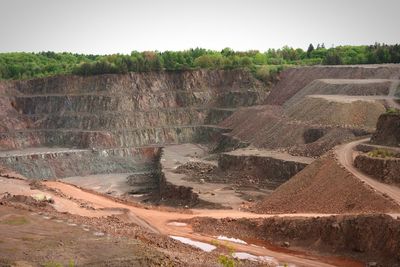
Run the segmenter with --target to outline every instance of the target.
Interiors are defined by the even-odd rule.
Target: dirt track
[[[391,198],[398,204],[400,205],[400,188],[391,185],[385,184],[379,182],[375,179],[365,174],[360,171],[353,165],[354,159],[354,148],[358,145],[369,140],[369,138],[351,142],[337,147],[335,151],[338,159],[339,163],[343,166],[356,177],[375,189],[375,190],[387,195]]]
[[[53,206],[58,212],[68,212],[72,214],[88,217],[102,217],[112,215],[118,215],[125,213],[130,221],[147,229],[151,232],[158,233],[165,235],[172,235],[190,238],[194,240],[211,243],[215,237],[194,233],[190,226],[180,227],[168,224],[173,221],[185,220],[197,217],[226,218],[254,218],[271,217],[275,215],[263,215],[246,212],[230,210],[191,210],[191,212],[185,213],[137,207],[126,203],[119,202],[112,198],[100,194],[82,190],[72,185],[56,181],[49,181],[44,183],[48,189],[32,189],[28,181],[9,179],[0,177],[2,192],[8,192],[12,194],[27,195],[44,194],[49,195],[53,198],[55,202]],[[291,263],[297,266],[336,266],[324,262],[324,258],[298,255],[295,253],[291,254],[280,252],[278,247],[277,251],[255,246],[230,243],[231,246],[237,251],[245,252],[260,256],[270,256],[283,263]],[[288,216],[299,217],[306,216],[311,217],[320,216],[328,216],[331,214],[289,214],[277,216]],[[330,256],[329,262],[333,262]]]
[[[74,186],[58,182],[50,181],[44,183],[47,187],[59,190],[68,197],[84,200],[90,202],[92,206],[98,209],[123,209],[128,211],[129,216],[133,222],[145,227],[152,231],[167,235],[175,235],[185,237],[204,242],[211,242],[214,238],[212,237],[193,233],[191,227],[179,227],[167,224],[172,221],[190,219],[194,217],[202,217],[223,218],[227,217],[236,218],[249,218],[270,217],[275,215],[262,215],[238,211],[228,210],[194,210],[191,214],[150,209],[146,209],[132,206],[127,204],[119,203],[107,197],[84,191]],[[241,251],[263,256],[267,255],[275,258],[279,261],[292,263],[298,266],[334,266],[323,262],[323,258],[319,259],[310,259],[271,250],[260,247],[231,243],[236,251]],[[299,217],[304,216],[312,217],[319,216],[329,216],[329,214],[287,214],[282,216],[295,216]],[[77,214],[80,215],[80,210],[74,210]]]

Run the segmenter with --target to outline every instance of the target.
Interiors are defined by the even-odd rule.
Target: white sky
[[[392,44],[400,42],[400,0],[179,0],[0,0],[0,52],[25,51],[61,51],[98,54],[121,53],[129,53],[133,50],[181,50],[197,47],[219,50],[225,47],[241,50],[257,49],[263,51],[269,48],[279,48],[285,45],[306,49],[310,42],[315,44],[324,42],[327,47],[348,44],[354,45],[381,42]]]

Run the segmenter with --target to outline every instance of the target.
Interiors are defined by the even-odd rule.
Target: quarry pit
[[[16,247],[26,238],[14,230],[18,238],[13,237],[6,224],[9,213],[22,222],[21,228],[30,234],[31,240],[39,240],[44,233],[37,226],[44,223],[54,233],[63,233],[69,241],[80,235],[88,236],[85,243],[75,247],[57,246],[54,258],[47,252],[34,256],[35,245],[25,240],[23,249],[16,249],[12,257],[4,243],[0,241],[0,259],[7,263],[32,259],[28,266],[38,266],[39,262],[49,258],[67,263],[70,258],[84,266],[96,266],[96,259],[83,254],[98,253],[108,244],[110,251],[109,260],[122,266],[158,266],[168,262],[177,266],[217,266],[220,255],[236,255],[235,260],[246,266],[363,266],[400,266],[398,219],[400,215],[399,160],[395,153],[382,160],[366,154],[378,147],[399,152],[398,131],[388,120],[398,122],[396,115],[386,115],[388,109],[398,109],[400,65],[378,65],[373,66],[321,66],[292,68],[283,71],[275,84],[266,84],[254,78],[250,72],[243,70],[201,70],[100,75],[84,77],[69,75],[21,81],[0,81],[0,205],[0,233]],[[131,247],[141,257],[129,258],[121,248]],[[349,236],[373,243],[366,244],[346,241]],[[79,254],[78,250],[88,246],[99,248]],[[54,234],[49,242],[58,243],[62,236]],[[209,251],[201,250],[201,242],[212,247]],[[384,225],[387,232],[379,234],[378,225]],[[49,197],[52,201],[43,201],[43,196]],[[217,236],[226,236],[223,242]],[[320,229],[316,234],[311,229]],[[385,246],[381,242],[393,244]]]

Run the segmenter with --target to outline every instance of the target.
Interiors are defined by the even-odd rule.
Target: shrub
[[[384,149],[378,148],[380,149],[374,149],[374,150],[369,152],[368,155],[371,157],[381,158],[394,157],[395,155],[395,154],[385,149]]]

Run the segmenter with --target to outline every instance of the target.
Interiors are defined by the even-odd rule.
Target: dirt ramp
[[[391,79],[392,77],[400,75],[400,66],[396,65],[375,65],[371,66],[365,65],[360,65],[356,66],[322,66],[304,67],[288,69],[281,73],[280,80],[272,89],[270,94],[267,98],[265,103],[272,105],[282,105],[308,84],[317,79]]]
[[[329,155],[316,161],[304,169],[285,183],[279,187],[270,195],[263,200],[258,202],[253,206],[253,210],[260,213],[367,213],[396,212],[400,212],[400,207],[388,198],[370,188],[345,170],[340,167],[338,163],[334,160],[333,155]]]

